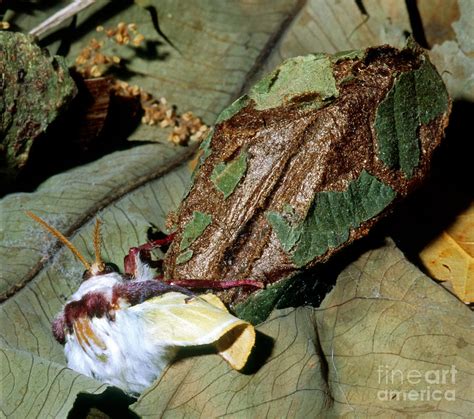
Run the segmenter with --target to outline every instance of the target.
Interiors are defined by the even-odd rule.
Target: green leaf
[[[43,417],[67,417],[76,399],[76,395],[81,392],[86,392],[92,394],[101,394],[107,386],[93,379],[80,375],[58,363],[51,362],[27,352],[0,347],[0,380],[2,384],[2,397],[0,401],[0,411],[3,417],[12,418]]]
[[[386,185],[364,170],[358,179],[350,183],[346,191],[340,192],[321,192],[316,194],[311,208],[304,222],[294,226],[290,225],[282,215],[271,212],[267,215],[267,219],[274,230],[284,250],[288,252],[294,248],[291,256],[294,262],[298,267],[302,267],[318,256],[323,254],[330,248],[335,248],[348,240],[350,229],[358,227],[364,222],[378,214],[392,202],[396,195],[390,186]]]
[[[416,96],[418,104],[418,115],[422,124],[427,124],[438,116],[446,111],[449,105],[449,97],[444,84],[440,76],[431,62],[425,61],[421,67],[414,72],[414,82],[416,89]],[[436,96],[431,92],[437,92]]]
[[[394,169],[401,168],[409,179],[412,175],[419,162],[420,150],[418,135],[418,128],[421,123],[426,124],[444,112],[449,106],[448,94],[441,78],[434,67],[429,61],[425,61],[419,69],[401,74],[396,81],[386,97],[381,103],[377,110],[375,124],[379,148],[379,158],[390,168]]]
[[[197,171],[200,165],[211,155],[212,151],[210,145],[213,134],[214,129],[211,129],[208,134],[206,138],[201,143],[199,148],[202,152],[202,154],[198,167],[196,167],[196,171]]]
[[[206,228],[212,221],[212,216],[208,214],[202,213],[198,211],[195,211],[192,217],[187,224],[184,230],[182,239],[180,243],[180,250],[185,250],[196,240],[200,237]]]
[[[223,193],[225,199],[231,195],[245,173],[247,168],[247,151],[241,151],[239,155],[233,160],[227,163],[219,163],[214,169],[211,175],[211,180],[215,185],[217,189]]]
[[[427,411],[432,416],[469,416],[474,406],[474,397],[471,388],[473,361],[470,355],[473,351],[472,312],[465,305],[410,264],[391,241],[384,246],[367,252],[340,274],[335,288],[327,297],[319,309],[305,308],[278,310],[258,328],[257,349],[251,374],[243,374],[232,370],[215,354],[181,360],[168,368],[164,374],[131,408],[143,418],[162,417],[342,417],[359,417],[416,415]],[[384,399],[387,390],[401,395],[416,394],[411,400]],[[443,396],[442,401],[420,399],[428,389]],[[448,383],[433,382],[434,373],[442,376],[444,370]],[[455,401],[448,401],[444,398],[448,391],[455,391]],[[422,378],[417,382],[412,379],[418,371]],[[453,365],[456,370],[454,381],[450,372]]]

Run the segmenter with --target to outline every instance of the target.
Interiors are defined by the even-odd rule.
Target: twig
[[[33,36],[39,37],[50,30],[56,27],[65,21],[78,13],[94,4],[96,0],[76,0],[72,2],[72,3],[60,10],[56,13],[31,30],[29,34]]]

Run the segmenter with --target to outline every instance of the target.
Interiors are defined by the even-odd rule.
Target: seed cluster
[[[209,129],[203,122],[190,111],[180,114],[177,111],[175,106],[170,105],[164,97],[157,99],[137,85],[131,85],[123,81],[116,80],[113,86],[114,94],[124,97],[134,98],[139,100],[144,113],[142,119],[142,123],[149,125],[157,125],[162,128],[173,128],[169,136],[169,140],[175,144],[184,145],[191,141],[201,141]]]
[[[117,55],[110,55],[103,52],[102,49],[105,45],[105,41],[110,40],[119,45],[132,45],[135,47],[140,47],[146,38],[137,30],[136,24],[132,23],[128,25],[121,21],[117,26],[109,29],[99,26],[96,29],[97,32],[105,35],[105,40],[99,40],[92,38],[86,47],[79,54],[75,61],[77,71],[86,78],[92,78],[101,77],[111,66],[120,64],[121,58]]]
[[[115,28],[105,29],[101,26],[96,27],[97,32],[105,32],[105,34],[109,39],[113,39],[117,44],[122,45],[129,45],[131,42],[134,47],[140,47],[145,39],[145,38],[142,34],[138,32],[136,23],[125,24],[124,22],[119,22]]]
[[[180,114],[177,111],[175,106],[170,105],[164,97],[157,99],[137,85],[131,85],[123,81],[115,80],[112,89],[117,96],[136,99],[140,102],[143,111],[142,124],[156,125],[162,128],[172,128],[168,139],[175,144],[184,145],[191,141],[201,141],[209,128],[190,111]],[[114,27],[107,29],[100,25],[95,30],[106,38],[99,41],[94,37],[80,53],[75,62],[77,71],[85,78],[95,78],[103,76],[111,66],[120,64],[121,60],[120,56],[107,54],[102,51],[106,41],[110,40],[120,45],[140,47],[146,38],[138,32],[136,23],[127,24],[122,21]]]

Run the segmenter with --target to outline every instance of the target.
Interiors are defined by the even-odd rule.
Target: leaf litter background
[[[74,406],[73,414],[84,415],[89,404],[106,411],[143,417],[170,416],[201,416],[261,417],[336,415],[360,416],[373,415],[468,416],[473,410],[473,317],[469,308],[413,265],[420,250],[452,221],[471,201],[468,156],[472,147],[465,135],[460,135],[473,108],[473,4],[468,0],[439,2],[367,1],[269,1],[195,2],[149,1],[156,11],[161,30],[175,47],[157,34],[148,11],[133,2],[101,2],[79,15],[73,30],[43,40],[54,51],[66,52],[71,62],[100,24],[107,27],[122,21],[135,22],[148,41],[147,49],[139,53],[127,49],[127,72],[121,76],[185,110],[191,110],[210,126],[219,112],[264,73],[288,57],[316,51],[333,52],[387,43],[402,47],[408,33],[413,33],[418,42],[432,50],[432,57],[456,101],[446,142],[436,160],[432,181],[373,233],[372,238],[358,243],[332,262],[331,278],[338,276],[336,285],[318,308],[305,307],[277,310],[259,327],[262,352],[246,375],[230,370],[217,356],[207,355],[180,360],[167,369],[159,381],[126,410],[131,400],[100,383],[66,369],[62,347],[52,339],[50,321],[80,282],[82,269],[73,258],[23,215],[23,210],[32,210],[72,237],[74,245],[90,255],[93,217],[100,216],[104,222],[104,257],[119,264],[129,248],[145,241],[150,224],[164,230],[166,213],[176,209],[191,177],[186,161],[194,150],[167,145],[163,131],[141,125],[130,138],[140,143],[47,179],[35,192],[11,194],[0,200],[0,278],[1,370],[0,374],[1,414],[7,417],[66,417]],[[454,385],[431,387],[456,390],[456,401],[379,401],[378,390],[423,390],[427,384],[387,383],[378,375],[379,366],[406,372],[449,369],[453,364],[458,371]],[[12,22],[27,31],[55,10],[47,7],[29,15],[18,14]],[[312,278],[326,279],[323,268],[310,274]],[[389,240],[380,239],[392,235],[406,256]],[[59,41],[70,38],[71,44]]]

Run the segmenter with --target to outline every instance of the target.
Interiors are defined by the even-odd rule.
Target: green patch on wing
[[[239,155],[233,160],[227,163],[220,162],[214,169],[211,175],[211,180],[219,191],[221,191],[224,195],[224,199],[231,195],[245,173],[247,169],[247,161],[248,153],[245,151],[241,151]]]
[[[294,218],[294,211],[291,205],[289,209],[284,207],[284,214],[280,214],[276,212],[271,211],[266,214],[266,217],[269,223],[275,231],[283,249],[288,252],[293,248],[299,239],[301,234],[301,228],[297,226],[296,227],[292,226],[293,222],[288,222],[289,219]]]
[[[214,128],[212,128],[209,132],[205,139],[201,143],[199,148],[202,152],[199,163],[199,166],[209,157],[212,152],[211,145],[211,141],[214,134]]]
[[[231,118],[235,115],[242,109],[248,105],[249,101],[249,96],[245,95],[239,98],[221,112],[218,116],[215,123],[216,125]]]
[[[427,60],[418,70],[414,72],[418,106],[418,110],[421,123],[426,124],[445,112],[447,111],[449,104],[449,96],[443,81],[441,77],[434,66]]]
[[[331,56],[333,63],[337,63],[341,61],[348,60],[362,59],[365,55],[365,50],[347,50],[345,51],[340,51],[336,53]]]
[[[193,255],[193,251],[190,249],[180,253],[177,257],[176,260],[176,264],[178,265],[183,264],[191,259]]]
[[[198,163],[194,169],[192,175],[193,182],[199,170],[207,158],[212,154],[211,143],[212,138],[214,134],[214,128],[211,128],[205,139],[201,143],[199,147],[199,151],[201,154]],[[185,198],[189,192],[189,191],[185,194]],[[192,187],[193,183],[192,181],[190,188]]]
[[[302,267],[317,257],[322,255],[330,248],[336,247],[348,240],[351,229],[356,228],[363,222],[377,215],[392,202],[397,194],[393,189],[365,171],[362,172],[358,179],[350,183],[348,189],[342,192],[321,192],[316,195],[312,205],[304,221],[295,225],[289,223],[284,216],[273,212],[267,213],[267,219],[274,230],[284,250],[289,253],[292,248],[291,257],[297,267]]]
[[[379,151],[379,158],[391,169],[401,169],[409,179],[412,175],[414,170],[418,166],[420,155],[420,149],[418,137],[418,127],[422,124],[426,124],[447,110],[449,103],[449,98],[443,82],[433,65],[427,59],[419,69],[401,74],[397,79],[388,94],[378,107],[375,122],[375,128],[377,135]]]
[[[205,139],[200,143],[199,150],[201,153],[199,160],[194,169],[191,176],[191,181],[188,185],[182,199],[186,199],[193,187],[195,179],[201,167],[207,158],[212,154],[211,143],[212,138],[214,134],[214,128],[211,128]]]
[[[249,97],[255,101],[255,109],[260,110],[269,109],[284,105],[297,99],[303,104],[308,101],[318,108],[322,106],[327,100],[338,96],[338,91],[333,73],[331,58],[325,54],[313,54],[305,56],[292,58],[284,62],[281,66],[258,82],[249,93]]]
[[[180,244],[180,250],[182,251],[187,249],[204,231],[211,222],[212,218],[211,215],[195,211],[192,217],[189,222],[185,226]]]
[[[284,295],[291,285],[294,275],[291,276],[269,286],[265,289],[250,296],[243,302],[237,305],[234,309],[236,316],[254,325],[256,325],[264,321],[270,314]]]

